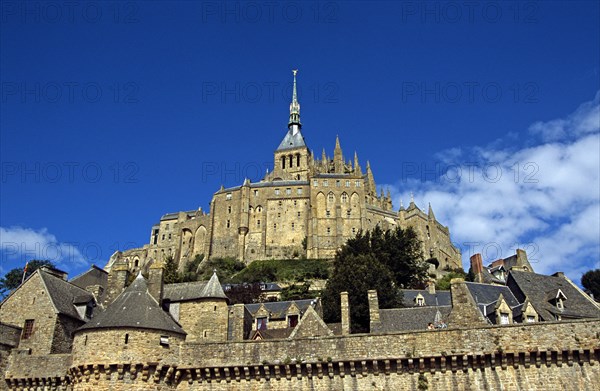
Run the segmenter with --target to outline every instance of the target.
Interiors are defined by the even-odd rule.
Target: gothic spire
[[[288,127],[292,132],[293,136],[299,131],[301,127],[300,118],[300,105],[297,98],[296,75],[298,71],[297,69],[292,70],[294,76],[293,83],[293,88],[292,101],[290,105],[290,113]]]

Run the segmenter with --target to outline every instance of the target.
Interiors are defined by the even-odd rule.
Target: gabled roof
[[[558,315],[565,318],[600,318],[600,309],[568,280],[566,278],[558,276],[550,276],[527,272],[513,270],[509,273],[507,284],[511,289],[516,290],[515,294],[519,296],[527,297],[542,319],[546,321],[554,321]],[[564,310],[560,310],[554,305],[550,301],[549,297],[557,294],[559,289],[568,298],[563,301]]]
[[[88,270],[71,279],[70,283],[84,289],[89,286],[98,285],[106,289],[108,281],[108,272],[100,268],[93,264]]]
[[[429,323],[434,323],[436,320],[436,315],[439,310],[439,317],[442,322],[446,323],[452,307],[448,305],[446,306],[434,306],[406,308],[380,309],[380,323],[373,323],[371,333],[384,333],[413,330],[426,330]]]
[[[307,147],[306,146],[304,139],[300,131],[295,134],[294,135],[291,129],[289,129],[284,138],[281,142],[277,149],[277,151],[292,149],[303,147]]]
[[[183,330],[173,319],[169,314],[162,309],[158,303],[149,293],[146,281],[140,274],[133,282],[114,302],[109,305],[107,309],[99,313],[91,320],[76,331],[84,330],[114,328],[125,328],[148,329],[166,331],[182,334],[186,334]]]
[[[207,298],[217,298],[229,300],[225,294],[216,274],[214,272],[213,275],[209,281],[198,281],[182,283],[166,284],[163,289],[163,299],[173,302],[192,300]]]
[[[280,329],[254,330],[252,332],[250,338],[252,340],[263,340],[280,339],[284,339],[288,338],[294,329],[295,328],[282,328]]]
[[[500,295],[510,308],[512,312],[513,319],[519,317],[522,311],[522,303],[517,299],[513,293],[507,286],[501,285],[486,284],[471,282],[464,283],[475,301],[480,312],[492,323],[497,323],[496,315],[495,311],[499,303]]]
[[[402,289],[400,290],[403,294],[403,303],[404,307],[411,307],[416,306],[415,298],[420,294],[425,299],[425,306],[436,306],[434,305],[442,306],[451,305],[451,292],[443,290],[437,291],[432,295],[427,289],[420,290],[408,289]]]
[[[77,311],[74,304],[86,303],[94,300],[93,295],[81,288],[42,270],[38,269],[35,273],[39,273],[39,275],[48,292],[50,298],[58,314],[65,315],[79,320],[83,320]]]
[[[257,312],[261,307],[261,304],[270,314],[270,319],[285,319],[288,308],[294,303],[303,314],[315,301],[315,299],[306,299],[304,300],[284,301],[247,304],[245,306],[252,315],[255,316]]]

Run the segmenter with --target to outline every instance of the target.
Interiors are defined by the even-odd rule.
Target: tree
[[[305,282],[302,284],[292,284],[287,287],[281,289],[280,296],[280,301],[286,301],[308,299],[316,298],[317,294],[310,291],[310,282]]]
[[[181,282],[181,277],[178,272],[178,268],[177,264],[172,256],[168,256],[165,260],[163,275],[164,283],[168,284]]]
[[[366,332],[369,328],[369,319],[367,291],[372,289],[378,292],[379,304],[381,308],[388,308],[401,305],[401,296],[399,288],[412,288],[421,287],[427,279],[427,265],[424,261],[420,242],[414,230],[410,228],[405,230],[398,228],[391,230],[384,231],[378,225],[372,230],[365,233],[359,232],[356,237],[349,240],[337,253],[334,262],[334,272],[328,281],[322,297],[325,321],[336,322],[340,320],[339,294],[344,291],[348,291],[351,317],[352,332]]]
[[[367,294],[368,290],[377,290],[380,308],[388,308],[400,305],[401,297],[397,288],[393,282],[393,276],[389,269],[370,254],[351,254],[345,255],[337,254],[334,263],[334,273],[328,281],[322,297],[324,316],[326,322],[340,322],[340,292],[348,292],[350,310],[351,326],[353,332],[369,332],[369,310]]]
[[[248,304],[259,303],[264,302],[266,298],[263,292],[260,287],[261,283],[245,283],[241,284],[236,284],[230,285],[229,290],[225,293],[230,300],[230,304]]]
[[[596,269],[594,270],[590,270],[583,274],[581,279],[581,283],[588,293],[591,293],[596,301],[600,301],[600,269]]]
[[[456,268],[458,269],[453,269],[443,277],[439,280],[437,281],[436,285],[436,289],[443,290],[450,290],[451,286],[451,280],[455,278],[461,278],[466,279],[467,274],[460,268]]]
[[[18,287],[21,283],[23,279],[24,268],[14,268],[7,273],[4,277],[0,278],[0,297],[3,297],[11,291]],[[27,264],[27,270],[25,274],[25,279],[29,277],[34,271],[43,266],[56,267],[51,261],[47,260],[30,260]]]

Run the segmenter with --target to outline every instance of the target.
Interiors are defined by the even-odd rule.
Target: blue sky
[[[431,202],[439,221],[450,226],[453,241],[462,249],[464,262],[474,252],[482,252],[487,261],[512,254],[516,246],[525,248],[541,273],[563,270],[577,282],[584,270],[600,267],[600,183],[599,100],[600,12],[598,2],[346,2],[324,1],[289,2],[237,1],[22,2],[3,0],[0,4],[0,50],[1,106],[0,275],[32,258],[49,258],[74,275],[93,263],[103,266],[114,251],[147,244],[151,227],[163,213],[207,207],[213,193],[221,186],[239,185],[246,176],[256,182],[272,161],[272,153],[286,132],[292,69],[298,68],[303,135],[318,156],[324,146],[331,155],[337,134],[347,157],[356,150],[363,166],[369,159],[377,183],[392,191],[395,209],[412,194],[423,209]]]

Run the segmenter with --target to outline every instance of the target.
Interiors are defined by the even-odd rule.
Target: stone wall
[[[226,341],[228,334],[227,325],[228,327],[228,305],[224,299],[203,299],[199,301],[191,301],[181,302],[179,308],[179,323],[187,333],[186,341],[191,342]]]
[[[426,390],[522,389],[535,390],[595,390],[600,373],[600,320],[587,320],[568,322],[549,322],[427,331],[381,335],[357,335],[285,340],[272,340],[219,343],[182,343],[178,356],[175,349],[161,361],[153,346],[136,345],[136,357],[103,357],[113,340],[120,339],[121,335],[108,336],[92,346],[80,349],[78,337],[75,342],[73,362],[64,383],[72,382],[74,390],[296,390],[300,389],[331,390],[397,389]],[[18,388],[15,380],[11,385],[12,389]],[[28,376],[38,376],[30,371]],[[19,367],[26,368],[23,361]],[[26,355],[19,360],[28,360]]]
[[[184,337],[178,334],[156,330],[130,329],[124,328],[107,330],[101,329],[78,332],[75,336],[73,344],[73,365],[97,364],[157,362],[173,364],[177,362],[179,354],[179,347]],[[169,340],[169,346],[160,345],[160,336],[167,336]]]
[[[31,349],[31,354],[36,355],[43,355],[51,353],[52,347],[52,338],[57,320],[57,316],[55,312],[53,303],[49,297],[39,273],[35,273],[29,279],[27,284],[23,284],[8,297],[2,304],[0,308],[0,322],[20,327],[24,327],[25,321],[29,319],[34,320],[32,335],[27,339],[21,339],[18,346],[22,349]]]

